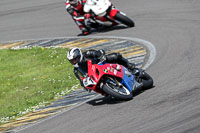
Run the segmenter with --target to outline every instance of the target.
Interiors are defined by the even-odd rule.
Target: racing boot
[[[138,91],[142,89],[143,85],[143,83],[141,82],[137,82],[137,80],[135,86],[134,90]]]
[[[91,33],[91,32],[90,28],[86,28],[84,27],[80,30],[82,31],[82,35],[87,35]]]
[[[142,89],[143,85],[144,84],[140,81],[138,81],[139,75],[140,77],[141,69],[134,67],[137,66],[133,63],[129,63],[131,62],[127,63],[127,67],[129,71],[133,74],[136,80],[135,89],[137,91]]]

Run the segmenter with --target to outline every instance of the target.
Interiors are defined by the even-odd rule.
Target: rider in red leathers
[[[65,0],[66,5],[66,9],[68,13],[72,16],[72,18],[78,26],[80,30],[81,30],[83,35],[85,35],[89,34],[90,30],[90,28],[89,27],[85,25],[85,21],[87,16],[83,11],[84,4],[86,3],[86,0]]]

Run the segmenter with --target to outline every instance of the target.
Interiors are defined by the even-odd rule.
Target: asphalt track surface
[[[134,20],[136,24],[136,28],[116,28],[105,32],[95,33],[95,36],[117,36],[139,38],[147,40],[155,45],[157,52],[156,58],[151,66],[147,68],[147,72],[154,78],[155,83],[155,87],[140,94],[135,96],[133,100],[125,102],[119,102],[111,99],[99,98],[86,103],[79,107],[59,115],[53,118],[40,123],[20,131],[20,132],[47,133],[55,132],[64,133],[144,133],[185,133],[183,132],[200,133],[200,127],[200,62],[199,56],[200,46],[200,0],[127,0],[122,2],[121,0],[112,0],[113,4]],[[65,11],[64,2],[61,0],[36,0],[32,1],[22,0],[0,0],[0,42],[16,40],[72,36],[76,36],[79,32],[78,28],[76,27],[71,18]]]

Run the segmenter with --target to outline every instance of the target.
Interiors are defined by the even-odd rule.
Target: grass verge
[[[73,73],[73,68],[66,58],[66,53],[69,49],[61,48],[50,48],[32,47],[34,48],[16,50],[12,49],[4,49],[0,50],[0,124],[4,123],[11,119],[14,119],[19,116],[23,115],[32,110],[40,107],[70,92],[74,88],[80,87],[78,81],[75,77]]]

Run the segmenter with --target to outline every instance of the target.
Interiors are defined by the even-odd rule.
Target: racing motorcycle
[[[153,80],[150,75],[147,74],[144,70],[140,69],[136,69],[134,76],[128,69],[123,66],[118,64],[114,64],[106,63],[105,61],[98,64],[92,64],[92,60],[88,60],[88,73],[87,77],[83,78],[83,83],[85,87],[89,90],[92,90],[105,96],[109,95],[118,99],[123,100],[128,100],[132,99],[134,91],[135,93],[139,90],[151,88],[153,85]]]
[[[127,26],[128,27],[134,27],[135,23],[122,12],[115,8],[109,0],[87,0],[85,6],[84,4],[84,9],[83,9],[86,14],[85,25],[89,26],[91,28],[108,27],[120,24],[123,24]]]

